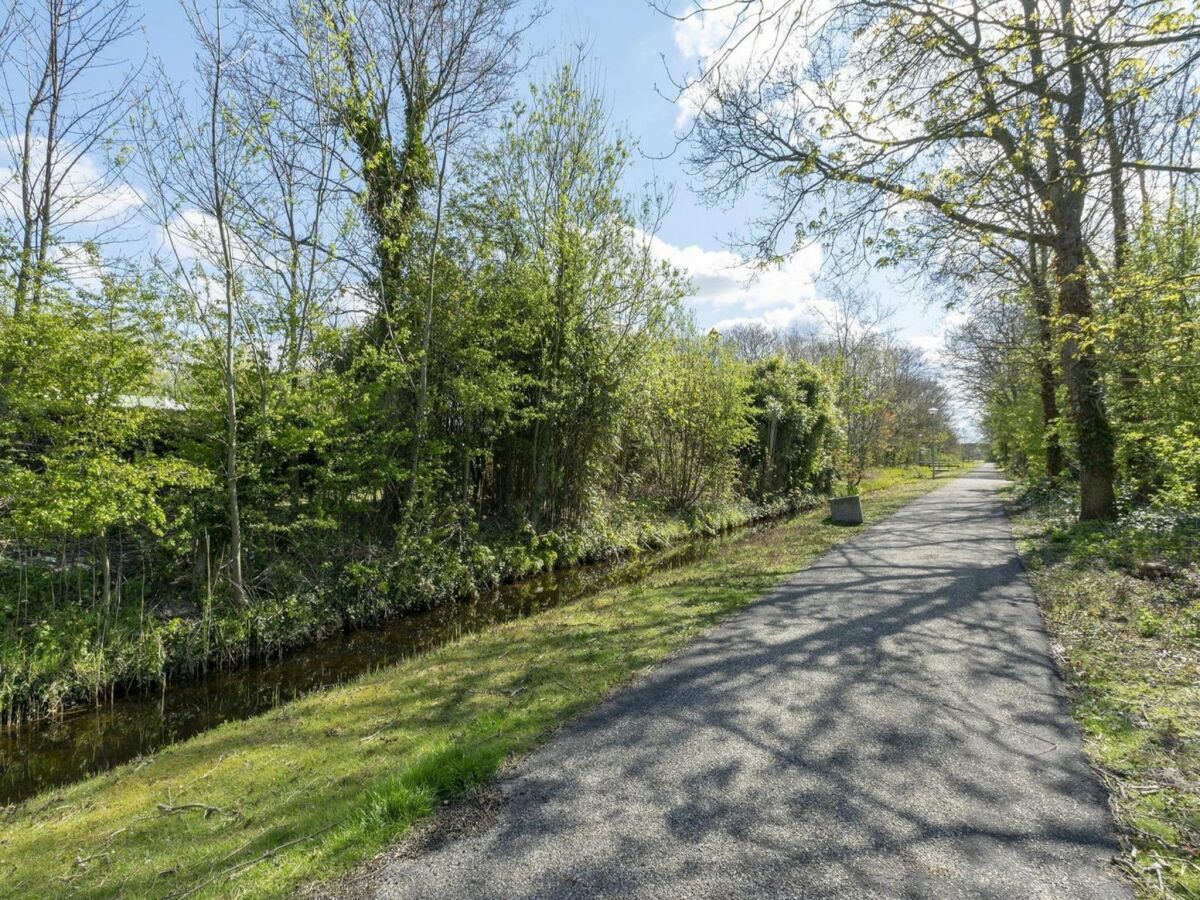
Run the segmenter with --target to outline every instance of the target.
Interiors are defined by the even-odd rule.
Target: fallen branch
[[[386,722],[373,732],[361,738],[359,743],[365,743],[370,741],[377,737],[385,731],[390,729],[398,725],[403,721],[403,717]]]
[[[252,859],[244,861],[219,872],[203,882],[180,894],[173,895],[176,900],[182,900],[200,891],[217,881],[267,859],[271,858],[289,847],[312,839],[332,829],[335,825],[331,824],[309,835],[291,840],[267,851]]]
[[[160,814],[167,815],[181,812],[192,811],[203,811],[205,819],[214,814],[225,814],[223,809],[199,803],[191,803],[176,805],[172,805],[160,803],[156,805]]]

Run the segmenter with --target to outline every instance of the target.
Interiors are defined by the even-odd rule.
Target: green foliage
[[[757,438],[746,445],[746,464],[749,472],[756,473],[755,491],[759,498],[800,493],[828,492],[832,482],[831,436],[836,418],[831,393],[819,371],[807,363],[775,356],[755,366],[752,378],[752,415]]]
[[[1194,274],[1200,264],[1200,204],[1193,193],[1186,193],[1159,218],[1147,218],[1135,238],[1127,262],[1111,292],[1111,299],[1097,333],[1106,349],[1112,374],[1113,404],[1119,437],[1122,472],[1131,493],[1166,507],[1183,508],[1200,504],[1200,378],[1200,320]]]
[[[651,257],[649,243],[638,230],[639,207],[620,187],[631,163],[627,142],[611,134],[603,103],[572,67],[562,67],[545,85],[532,87],[530,105],[519,105],[501,126],[496,144],[478,153],[462,171],[467,188],[454,204],[454,220],[472,259],[483,261],[478,274],[484,324],[465,337],[487,368],[471,367],[488,381],[486,392],[458,381],[460,396],[474,405],[470,431],[492,437],[472,463],[490,467],[489,495],[481,498],[488,512],[551,526],[584,518],[598,492],[613,481],[618,435],[628,410],[630,377],[684,293],[680,275]],[[489,397],[492,409],[478,407],[482,397]]]
[[[686,335],[656,345],[649,355],[644,392],[636,405],[643,411],[637,435],[644,454],[647,484],[653,494],[675,508],[688,509],[705,500],[719,499],[730,492],[739,466],[738,454],[752,439],[749,367],[722,345],[715,333],[704,337]]]
[[[771,381],[798,379],[816,417],[803,420],[819,427],[810,449],[814,454],[828,453],[831,472],[820,483],[827,486],[835,476],[853,490],[871,467],[911,464],[928,458],[933,443],[947,452],[957,443],[951,424],[951,405],[948,395],[919,349],[896,341],[878,327],[887,315],[871,307],[868,297],[848,293],[834,301],[835,310],[827,332],[818,334],[788,333],[772,339],[782,358],[814,367],[821,384],[816,384],[804,367],[788,374],[772,374],[769,364],[760,374]],[[791,403],[791,389],[783,390],[781,381],[772,388],[776,403]],[[760,434],[760,443],[770,440],[769,428]],[[803,465],[815,464],[816,456]]]
[[[0,533],[0,538],[37,547],[93,539],[101,541],[122,533],[180,540],[186,520],[177,518],[182,492],[203,485],[204,473],[184,459],[165,457],[155,450],[162,413],[155,408],[161,398],[156,385],[156,354],[162,350],[153,287],[139,279],[124,281],[106,278],[100,295],[82,297],[78,303],[60,295],[17,318],[0,311],[0,408]]]
[[[332,99],[338,122],[370,171],[358,200],[376,277],[337,282],[328,259],[305,271],[256,208],[229,210],[239,247],[255,246],[258,256],[236,261],[232,378],[226,370],[226,308],[206,295],[203,260],[164,279],[103,277],[95,294],[64,283],[36,306],[0,307],[0,718],[30,715],[295,647],[331,631],[454,600],[486,585],[581,561],[603,558],[805,506],[829,486],[835,400],[814,367],[778,360],[753,367],[679,321],[684,277],[652,255],[649,234],[663,198],[627,195],[631,146],[611,129],[600,95],[572,67],[563,67],[463,162],[438,232],[423,208],[432,180],[420,117],[409,120],[401,148],[388,140],[370,71],[345,76]],[[232,384],[243,591],[234,589],[226,388]],[[346,322],[329,311],[350,298],[367,314]],[[429,311],[428,356],[417,342]],[[331,46],[339,55],[358,51],[338,39]],[[292,197],[271,201],[304,212]]]
[[[1096,317],[1079,324],[1081,340],[1094,350],[1102,368],[1106,396],[1117,441],[1118,493],[1127,509],[1147,504],[1163,509],[1186,510],[1200,505],[1200,378],[1200,326],[1194,274],[1200,262],[1200,206],[1192,192],[1182,192],[1160,212],[1147,208],[1126,250],[1123,265],[1099,286]],[[1057,436],[1069,474],[1079,472],[1078,444],[1063,417],[1047,426],[1037,364],[1036,318],[1028,291],[1021,291],[1005,306],[1014,312],[1001,316],[979,343],[977,367],[984,372],[979,396],[984,412],[982,423],[995,458],[1015,474],[1032,475],[1043,471],[1049,435]],[[1066,392],[1059,384],[1053,392],[1059,408],[1068,408]],[[1052,378],[1060,379],[1052,365]]]
[[[1033,372],[1023,371],[1019,380],[1012,383],[1007,391],[997,391],[987,398],[981,419],[981,427],[992,439],[992,453],[995,460],[1009,471],[1021,475],[1044,472],[1045,444],[1045,430]]]

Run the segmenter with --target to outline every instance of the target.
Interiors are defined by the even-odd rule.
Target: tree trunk
[[[1064,460],[1060,439],[1057,430],[1059,415],[1057,400],[1057,386],[1058,382],[1050,354],[1052,350],[1050,328],[1046,327],[1039,327],[1039,390],[1043,417],[1045,464],[1046,475],[1050,478],[1056,478],[1063,472]]]
[[[1101,94],[1106,147],[1109,159],[1109,181],[1112,223],[1114,277],[1118,278],[1126,262],[1129,240],[1129,219],[1124,174],[1124,153],[1119,132],[1115,102],[1107,58],[1102,58]]]
[[[226,328],[225,389],[227,439],[226,472],[230,534],[231,570],[231,582],[236,600],[242,603],[245,599],[242,566],[242,544],[238,488],[236,395],[234,382],[235,362],[234,316],[235,310],[233,298],[234,291],[230,276],[227,272],[226,301],[227,324]]]
[[[1091,320],[1093,313],[1085,268],[1082,238],[1076,229],[1059,236],[1056,259],[1061,337],[1061,365],[1071,403],[1080,462],[1081,520],[1107,519],[1115,516],[1115,442],[1106,411],[1101,378],[1092,343],[1082,339],[1081,329]]]
[[[340,5],[320,4],[322,8],[347,79],[346,95],[334,99],[334,108],[341,127],[358,152],[365,189],[364,212],[373,237],[379,281],[378,308],[367,334],[377,348],[391,347],[407,367],[418,351],[411,346],[410,321],[402,322],[401,305],[405,292],[405,269],[409,257],[412,226],[420,210],[421,193],[433,183],[434,174],[429,164],[423,136],[429,111],[428,72],[414,72],[414,89],[404,108],[404,140],[397,154],[386,112],[386,98],[378,97],[369,73],[376,60],[361,57],[351,33],[351,19]],[[407,486],[400,479],[388,477],[381,489],[382,521],[394,525],[411,500],[415,484],[414,471],[420,460],[420,425],[409,437],[408,446],[389,448],[399,458],[407,449],[410,471]],[[404,396],[393,383],[383,397],[384,430],[390,434],[399,434],[405,419]],[[420,422],[425,417],[423,408],[413,410],[414,421]],[[422,389],[414,399],[414,408],[424,404]],[[420,390],[414,380],[410,382],[415,391]]]
[[[1118,122],[1108,61],[1104,57],[1101,78],[1102,104],[1106,146],[1110,171],[1109,178],[1113,247],[1112,263],[1113,267],[1112,279],[1115,286],[1119,313],[1128,312],[1128,305],[1121,288],[1122,275],[1127,263],[1130,240],[1130,223],[1124,172],[1124,151],[1118,129]],[[1130,348],[1125,337],[1128,322],[1122,321],[1117,333],[1116,347],[1119,363],[1119,376],[1124,397],[1129,401],[1136,395],[1140,380],[1135,368],[1130,363]],[[1130,413],[1136,412],[1136,407],[1131,404]]]
[[[221,8],[219,2],[216,9],[216,48],[209,123],[210,159],[215,217],[220,244],[225,300],[225,336],[224,357],[226,433],[226,483],[230,534],[231,582],[235,599],[240,603],[245,602],[242,562],[242,545],[238,488],[236,388],[235,383],[236,346],[236,273],[226,205],[226,186],[217,155],[219,142],[225,137],[219,126],[223,85],[223,58],[221,23]]]
[[[37,275],[35,267],[35,233],[40,231],[38,216],[42,207],[41,200],[36,198],[37,188],[34,182],[33,157],[34,123],[37,110],[48,99],[47,86],[55,75],[57,65],[57,16],[52,12],[50,23],[49,48],[45,65],[38,88],[30,99],[24,122],[24,130],[20,164],[22,213],[22,243],[13,303],[14,317],[19,318],[26,303],[29,299]],[[47,139],[47,148],[53,147],[53,137]]]
[[[58,20],[59,8],[52,17],[48,62],[50,74],[50,88],[42,194],[38,215],[40,231],[37,242],[37,249],[31,295],[32,306],[36,309],[41,303],[49,244],[51,240],[51,213],[56,176],[54,155],[57,151],[57,137],[58,113],[62,94],[58,42]]]
[[[105,618],[109,615],[111,600],[112,581],[111,576],[111,560],[107,533],[101,535],[100,542],[100,550],[102,569],[102,583],[101,587],[104,612]]]
[[[1082,332],[1092,324],[1094,312],[1089,291],[1083,227],[1087,185],[1081,173],[1087,171],[1084,149],[1083,121],[1087,97],[1086,75],[1078,51],[1073,0],[1059,0],[1069,92],[1061,113],[1061,148],[1049,134],[1045,141],[1052,187],[1050,193],[1054,232],[1054,242],[1062,368],[1071,403],[1080,463],[1080,520],[1106,519],[1115,517],[1115,442],[1105,405],[1103,386],[1092,340]]]
[[[1054,343],[1052,326],[1053,310],[1049,287],[1045,277],[1044,254],[1031,245],[1031,274],[1033,281],[1032,290],[1037,331],[1037,340],[1039,391],[1042,410],[1045,457],[1045,470],[1048,477],[1055,478],[1063,472],[1064,459],[1058,431],[1059,412],[1057,399],[1058,379],[1053,365]]]
[[[427,424],[429,369],[429,357],[431,346],[431,334],[436,283],[436,263],[442,228],[447,163],[450,151],[451,131],[448,125],[440,165],[437,176],[437,195],[434,228],[429,255],[427,291],[423,311],[418,385],[410,463],[410,472],[406,504],[410,511],[414,502]]]

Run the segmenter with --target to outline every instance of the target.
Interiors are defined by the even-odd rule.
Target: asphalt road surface
[[[985,467],[934,491],[820,559],[778,590],[730,619],[647,677],[572,725],[500,781],[500,809],[489,826],[412,859],[393,861],[372,877],[371,889],[381,897],[495,898],[574,897],[894,897],[1103,898],[1131,896],[1112,863],[1116,848],[1103,790],[1088,770],[1041,623],[996,492],[1002,479]]]

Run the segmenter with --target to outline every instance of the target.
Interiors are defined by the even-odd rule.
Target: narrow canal
[[[762,523],[711,537],[700,537],[630,559],[558,570],[486,592],[474,599],[441,605],[427,612],[399,617],[374,627],[332,637],[279,658],[171,685],[161,692],[122,697],[102,706],[73,709],[62,717],[0,728],[0,805],[15,803],[41,792],[130,761],[229,721],[247,718],[311,692],[325,689],[494,625],[581,599],[609,587],[634,582],[655,571],[674,568],[702,558],[715,548],[772,524]]]

